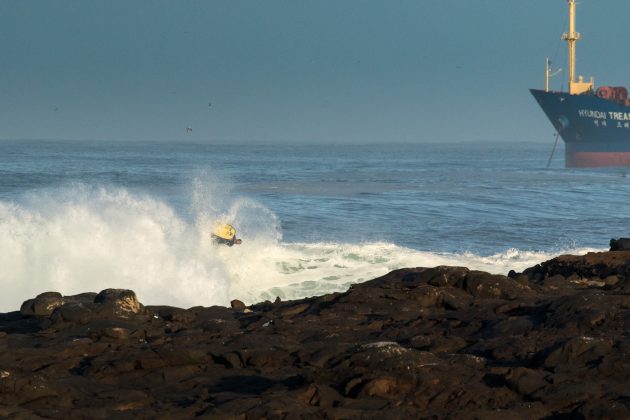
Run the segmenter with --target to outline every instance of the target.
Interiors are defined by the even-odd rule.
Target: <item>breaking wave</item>
[[[23,301],[46,291],[57,291],[66,295],[112,288],[133,289],[145,305],[169,305],[181,307],[225,305],[235,298],[251,303],[277,297],[286,300],[345,290],[352,284],[375,278],[397,268],[444,265],[458,265],[504,275],[509,269],[520,270],[555,256],[547,253],[527,252],[512,249],[496,255],[480,256],[473,254],[441,254],[414,250],[387,243],[283,243],[279,219],[268,208],[253,200],[242,197],[231,197],[215,183],[197,179],[191,184],[191,217],[184,217],[164,201],[145,194],[137,194],[123,188],[76,184],[29,194],[16,201],[0,203],[0,282],[3,292],[0,296],[0,312],[17,310]],[[209,234],[216,219],[237,225],[244,244],[230,248],[212,245]],[[566,253],[582,253],[588,251],[580,248]]]

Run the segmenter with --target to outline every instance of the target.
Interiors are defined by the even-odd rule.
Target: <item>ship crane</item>
[[[594,80],[591,76],[590,82],[584,82],[583,76],[579,76],[577,81],[575,76],[576,52],[576,42],[581,39],[581,34],[576,31],[576,0],[568,0],[569,8],[569,32],[563,34],[561,38],[562,40],[566,40],[568,44],[568,61],[569,73],[568,77],[569,93],[572,95],[580,94],[594,91]]]

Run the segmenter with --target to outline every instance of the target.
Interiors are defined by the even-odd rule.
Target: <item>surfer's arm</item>
[[[236,244],[240,244],[242,243],[241,239],[237,239],[236,236],[235,236],[230,239],[226,239],[213,234],[212,233],[212,238],[215,243],[220,244],[226,245],[231,247]]]

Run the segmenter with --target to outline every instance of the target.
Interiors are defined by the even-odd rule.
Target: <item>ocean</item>
[[[347,290],[352,284],[369,280],[399,268],[457,265],[499,274],[521,270],[561,254],[605,250],[612,237],[630,236],[630,181],[624,168],[590,169],[564,169],[561,145],[548,170],[546,166],[553,143],[491,143],[336,145],[261,144],[218,144],[0,140],[0,312],[18,310],[21,302],[47,290],[70,294],[114,288],[133,289],[143,304],[185,307],[227,305],[234,298],[249,304],[278,297],[285,300]],[[244,244],[232,247],[214,245],[209,236],[216,221],[232,223]]]

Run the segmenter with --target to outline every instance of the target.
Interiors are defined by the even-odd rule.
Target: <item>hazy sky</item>
[[[527,90],[544,85],[544,58],[550,55],[558,67],[566,68],[566,46],[559,39],[567,24],[567,0],[125,0],[0,0],[0,138],[25,138],[204,141],[311,142],[401,142],[491,140],[552,142],[552,128]],[[578,7],[578,29],[584,37],[578,44],[578,75],[595,76],[597,84],[630,85],[630,57],[628,53],[630,0],[582,0]],[[564,73],[553,80],[557,89],[566,78]]]

